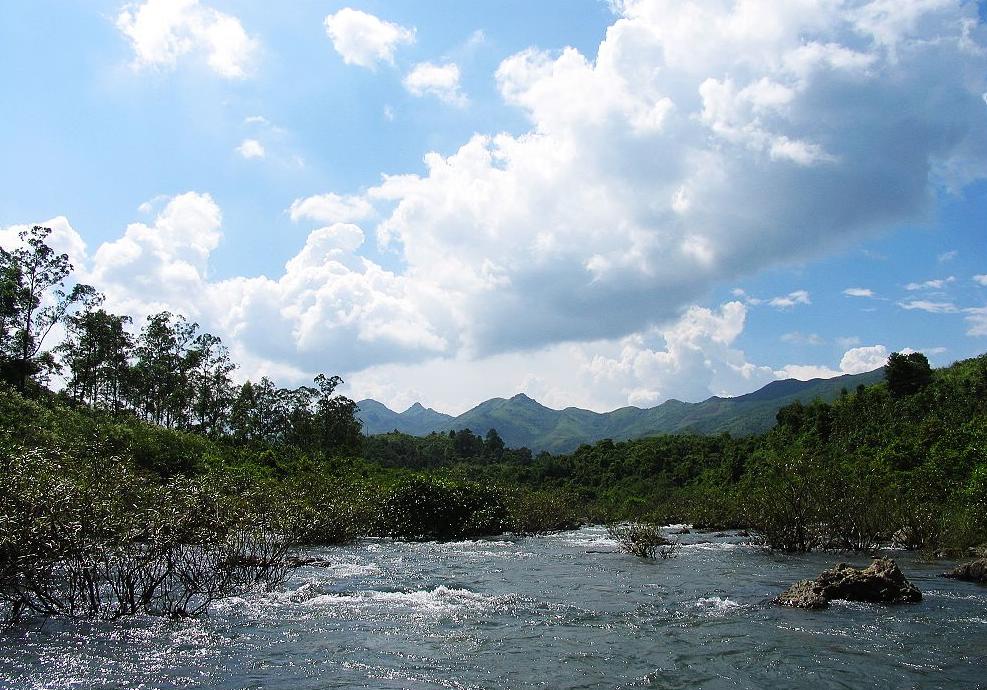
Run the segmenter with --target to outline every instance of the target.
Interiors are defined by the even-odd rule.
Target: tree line
[[[311,387],[281,388],[267,378],[236,386],[233,376],[236,366],[222,340],[181,315],[165,311],[149,315],[136,334],[131,316],[111,313],[103,309],[104,297],[94,287],[77,282],[68,287],[73,270],[69,256],[55,252],[47,242],[52,230],[39,226],[20,232],[21,245],[11,250],[0,248],[0,377],[23,395],[40,395],[57,375],[65,380],[60,396],[68,402],[118,414],[125,413],[166,428],[231,439],[237,442],[288,445],[327,454],[357,451],[361,437],[355,402],[336,393],[341,378],[319,374]],[[50,342],[58,333],[62,335],[60,342]]]

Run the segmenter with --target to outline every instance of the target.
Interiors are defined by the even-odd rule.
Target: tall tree
[[[895,397],[901,397],[914,394],[930,383],[932,378],[932,373],[930,365],[925,355],[920,352],[906,354],[895,352],[890,355],[885,370],[885,376],[890,394]]]
[[[99,299],[98,293],[90,285],[76,284],[66,290],[66,280],[74,270],[67,254],[57,254],[46,242],[52,229],[39,226],[20,232],[21,246],[0,256],[3,265],[0,275],[3,285],[0,289],[0,300],[7,302],[0,309],[5,309],[4,326],[6,370],[20,391],[25,391],[32,377],[53,365],[54,360],[43,348],[46,340],[56,325],[62,322],[74,307],[95,304]]]
[[[318,392],[315,402],[315,421],[318,448],[327,455],[353,454],[359,451],[362,441],[362,424],[356,416],[357,404],[348,397],[334,393],[343,380],[339,377],[319,374],[315,379]]]
[[[114,315],[100,309],[83,311],[66,318],[66,339],[55,349],[61,354],[63,364],[68,368],[67,391],[76,401],[118,412],[122,409],[124,400],[124,386],[128,376],[133,345],[133,339],[126,327],[131,321],[130,317]]]
[[[196,358],[193,347],[199,325],[165,311],[149,316],[140,334],[135,351],[135,361],[129,386],[129,397],[133,408],[147,420],[170,428],[187,428],[191,425],[193,390],[191,383],[191,374]]]
[[[202,433],[215,434],[223,431],[234,399],[234,392],[231,374],[236,368],[229,357],[228,349],[223,345],[220,338],[204,332],[197,337],[189,354],[191,369],[191,382],[193,390],[192,410],[194,419],[194,428]]]

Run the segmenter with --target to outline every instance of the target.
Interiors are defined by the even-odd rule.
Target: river
[[[328,564],[298,569],[279,591],[224,600],[203,619],[175,622],[140,616],[116,623],[58,622],[28,623],[0,632],[0,688],[257,688],[295,690],[335,688],[987,688],[987,588],[937,577],[947,564],[926,564],[912,554],[893,553],[909,579],[925,593],[920,604],[892,606],[837,602],[821,613],[775,607],[769,600],[796,579],[811,577],[840,559],[832,554],[777,556],[745,543],[741,535],[684,534],[677,559],[646,561],[618,552],[601,527],[540,537],[445,543],[402,543],[372,540],[346,547],[316,551]],[[843,557],[864,566],[866,557]]]

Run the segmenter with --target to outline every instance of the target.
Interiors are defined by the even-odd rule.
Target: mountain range
[[[488,400],[456,417],[425,407],[418,403],[399,413],[372,399],[359,401],[358,418],[363,422],[365,434],[370,435],[397,431],[417,436],[466,429],[483,436],[491,428],[496,429],[509,447],[527,447],[534,451],[569,452],[581,445],[608,438],[618,441],[665,433],[731,434],[737,436],[761,433],[773,426],[778,409],[797,400],[804,403],[817,399],[829,401],[839,396],[842,389],[851,390],[883,380],[883,368],[865,373],[804,381],[789,379],[774,381],[751,393],[732,398],[712,397],[697,404],[671,400],[647,409],[630,406],[603,413],[573,407],[557,410],[546,407],[524,394]]]

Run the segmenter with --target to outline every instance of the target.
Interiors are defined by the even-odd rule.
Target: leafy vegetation
[[[234,365],[221,341],[180,316],[164,312],[150,316],[137,332],[131,318],[106,312],[94,288],[69,284],[70,263],[46,247],[47,230],[37,227],[24,235],[22,249],[0,253],[0,610],[9,619],[28,614],[112,618],[138,612],[177,616],[201,613],[215,598],[279,583],[297,559],[291,550],[304,545],[345,543],[365,535],[417,540],[474,538],[502,533],[537,534],[591,522],[632,521],[611,531],[629,551],[652,557],[669,549],[656,524],[687,521],[701,527],[749,527],[771,548],[793,551],[820,549],[865,550],[890,542],[934,552],[959,551],[987,540],[987,355],[933,371],[921,355],[892,355],[882,382],[845,392],[830,402],[794,400],[777,411],[775,427],[761,435],[664,435],[630,441],[602,440],[560,455],[512,447],[498,430],[455,429],[418,438],[397,432],[363,437],[353,401],[338,394],[339,377],[319,375],[312,386],[282,388],[267,379],[234,385]],[[57,372],[66,384],[55,393],[48,385]],[[780,381],[770,400],[793,393]],[[59,329],[66,334],[61,344],[47,342]]]

